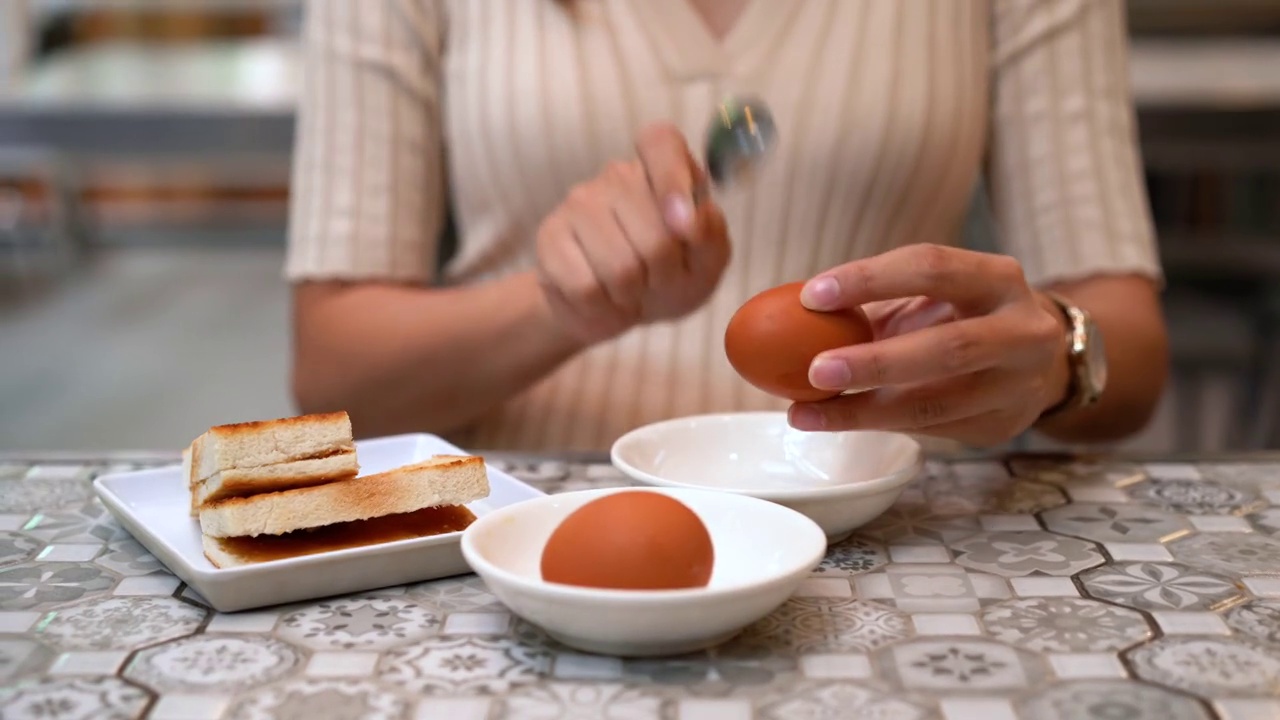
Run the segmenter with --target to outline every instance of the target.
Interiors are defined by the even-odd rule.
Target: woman
[[[863,304],[876,322],[877,341],[820,356],[809,372],[814,385],[865,391],[790,409],[791,424],[803,429],[885,428],[983,445],[1000,443],[1032,427],[1061,440],[1080,442],[1116,440],[1144,426],[1163,388],[1167,350],[1158,298],[1160,267],[1146,206],[1127,90],[1123,4],[1117,0],[809,0],[789,3],[772,0],[328,0],[309,4],[287,276],[295,285],[295,396],[304,411],[347,408],[361,436],[423,429],[479,448],[600,450],[629,428],[668,417],[711,411],[788,408],[738,379],[723,356],[722,333],[731,314],[749,295],[784,282],[808,278],[804,301],[816,310]],[[780,129],[777,149],[753,179],[695,203],[703,175],[693,157],[718,103],[728,94],[756,95],[770,104]],[[982,254],[954,248],[971,194],[985,175],[1006,255]],[[450,217],[458,225],[458,252],[439,264],[439,239]]]

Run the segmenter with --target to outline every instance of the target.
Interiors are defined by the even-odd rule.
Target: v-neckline
[[[781,5],[777,0],[748,0],[723,37],[717,37],[701,13],[687,0],[628,0],[658,51],[669,72],[677,79],[692,79],[703,76],[728,74],[744,53],[765,43],[787,23],[771,13]]]
[[[711,41],[721,45],[725,44],[746,14],[755,0],[744,0],[736,15],[730,21],[729,26],[722,35],[717,35],[708,17],[697,5],[695,0],[681,0],[681,4],[687,7],[699,21]]]

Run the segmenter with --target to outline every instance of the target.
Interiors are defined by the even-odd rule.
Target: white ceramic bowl
[[[888,509],[923,467],[921,444],[905,433],[858,431],[822,433],[791,429],[784,412],[745,412],[694,416],[664,421],[633,430],[617,440],[610,451],[613,464],[630,478],[650,486],[712,489],[768,500],[797,510],[817,522],[832,543],[841,540]]]
[[[822,530],[804,515],[778,505],[753,498],[705,490],[652,488],[609,488],[545,496],[491,511],[469,526],[462,538],[463,557],[489,588],[514,614],[539,627],[563,644],[590,653],[637,657],[683,654],[720,644],[783,604],[821,560],[827,548]],[[591,500],[607,494],[636,490],[662,493],[678,499],[699,515],[710,533],[716,557],[708,586],[684,590],[606,590],[551,583],[540,578],[541,552],[551,533],[569,513]]]

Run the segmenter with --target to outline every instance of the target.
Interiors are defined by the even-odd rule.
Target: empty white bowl
[[[461,546],[465,560],[490,589],[514,614],[537,626],[564,645],[591,653],[636,657],[682,654],[707,648],[726,641],[785,602],[822,559],[827,544],[820,528],[805,516],[779,505],[753,498],[705,490],[652,488],[612,488],[565,493],[537,498],[492,511],[480,517],[464,533]],[[627,491],[660,492],[683,502],[700,517],[711,535],[715,557],[710,583],[704,588],[673,590],[607,590],[552,583],[541,579],[540,564],[542,551],[549,536],[564,518],[587,502],[608,494]]]
[[[874,431],[808,432],[791,429],[784,412],[745,412],[693,416],[663,421],[633,430],[614,442],[611,452],[612,464],[629,477],[645,485],[675,488],[703,488],[761,498],[793,508],[817,522],[831,542],[839,541],[889,508],[923,467],[921,444],[907,434]]]

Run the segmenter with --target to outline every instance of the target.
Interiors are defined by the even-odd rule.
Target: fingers
[[[697,241],[688,243],[688,270],[698,279],[710,280],[717,279],[727,266],[731,253],[731,247],[728,237],[727,221],[718,206],[708,203],[699,207],[700,231]]]
[[[674,124],[656,123],[645,127],[636,143],[636,151],[666,226],[674,233],[689,244],[687,268],[704,280],[708,275],[715,279],[727,264],[730,253],[724,216],[720,209],[708,199],[706,175],[694,159],[683,134]]]
[[[999,410],[980,414],[958,421],[930,426],[914,431],[918,434],[950,439],[972,447],[979,448],[995,446],[1017,435],[1021,428],[1016,421],[1016,415],[1004,410]]]
[[[572,307],[561,315],[581,327],[588,316],[594,328],[610,318],[626,325],[680,317],[704,303],[726,268],[730,253],[726,222],[720,209],[713,202],[702,201],[705,177],[692,157],[682,134],[669,123],[650,126],[637,141],[638,160],[613,164],[593,180],[576,188],[543,224],[538,237],[538,262],[549,300],[557,308]]]
[[[824,431],[840,431],[866,429],[917,432],[937,426],[963,422],[977,416],[1002,409],[1008,402],[1003,389],[1008,374],[998,371],[987,371],[940,383],[929,383],[906,388],[885,388],[814,403],[798,403],[791,408],[789,417],[793,426],[801,430]]]
[[[858,391],[897,385],[913,385],[981,371],[1000,365],[1017,366],[1038,351],[1039,336],[1021,332],[1017,325],[1018,315],[994,315],[949,322],[870,342],[823,352],[815,358],[809,369],[809,382],[817,388],[827,390],[851,390]]]
[[[683,135],[675,126],[669,123],[656,123],[646,127],[637,140],[635,149],[646,174],[653,196],[657,201],[667,226],[674,232],[685,238],[695,238],[698,234],[695,196],[701,183],[701,178]]]
[[[686,245],[674,239],[665,224],[659,209],[652,199],[643,169],[637,162],[616,165],[610,172],[613,189],[612,207],[615,221],[644,267],[647,289],[658,289],[667,287],[686,271],[688,263]]]
[[[802,292],[802,301],[813,310],[834,310],[876,301],[915,296],[924,296],[950,303],[966,315],[986,314],[1014,297],[1029,291],[1018,261],[1006,256],[930,244],[920,244],[903,247],[872,257],[844,264],[811,279]]]
[[[610,190],[585,189],[572,193],[567,205],[568,224],[572,231],[572,237],[612,304],[625,313],[638,313],[639,304],[647,284],[646,267],[620,225]]]
[[[563,216],[553,215],[543,225],[539,232],[537,246],[539,277],[542,286],[559,311],[567,313],[576,324],[594,330],[615,324],[614,316],[619,313],[586,257],[581,245],[574,236],[574,230]]]

